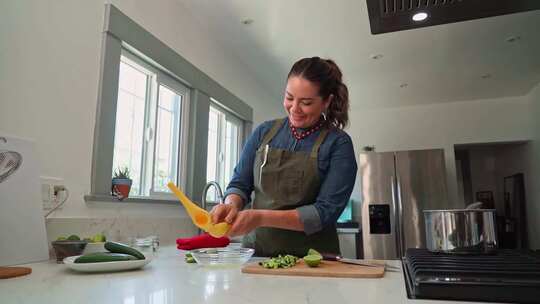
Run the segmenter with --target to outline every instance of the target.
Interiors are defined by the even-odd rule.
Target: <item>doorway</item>
[[[520,142],[498,143],[490,143],[455,145],[455,152],[456,170],[458,182],[458,197],[466,205],[481,202],[481,208],[488,209],[495,209],[497,217],[497,231],[500,248],[523,249],[529,249],[527,228],[526,209],[526,196],[525,181],[529,173],[529,155],[527,151],[530,143],[524,141]]]

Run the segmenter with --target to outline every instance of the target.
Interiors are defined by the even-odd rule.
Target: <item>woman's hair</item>
[[[348,123],[349,96],[347,87],[342,81],[342,73],[340,69],[332,59],[323,59],[319,57],[302,58],[293,65],[288,75],[287,79],[298,76],[316,84],[319,86],[319,94],[325,101],[330,95],[334,95],[325,114],[327,124],[336,128],[343,129]]]

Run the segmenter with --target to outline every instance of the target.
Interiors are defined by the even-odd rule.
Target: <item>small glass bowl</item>
[[[251,258],[254,253],[254,249],[249,248],[233,247],[225,247],[221,248],[204,248],[192,250],[190,251],[192,255],[198,264],[203,265],[241,265],[247,262]]]

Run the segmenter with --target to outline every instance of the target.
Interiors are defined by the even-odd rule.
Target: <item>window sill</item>
[[[137,197],[129,197],[123,200],[119,200],[111,195],[106,195],[92,194],[90,195],[85,195],[84,198],[85,202],[103,202],[126,203],[144,203],[149,204],[172,205],[179,205],[178,200],[173,200],[157,198]]]

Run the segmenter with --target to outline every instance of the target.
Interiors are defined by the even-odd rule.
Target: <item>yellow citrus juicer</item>
[[[231,225],[225,222],[214,224],[212,222],[209,213],[205,210],[201,208],[194,203],[178,188],[171,181],[167,184],[169,188],[175,195],[180,201],[185,208],[193,222],[197,227],[207,232],[212,236],[217,238],[225,235],[229,229]]]

